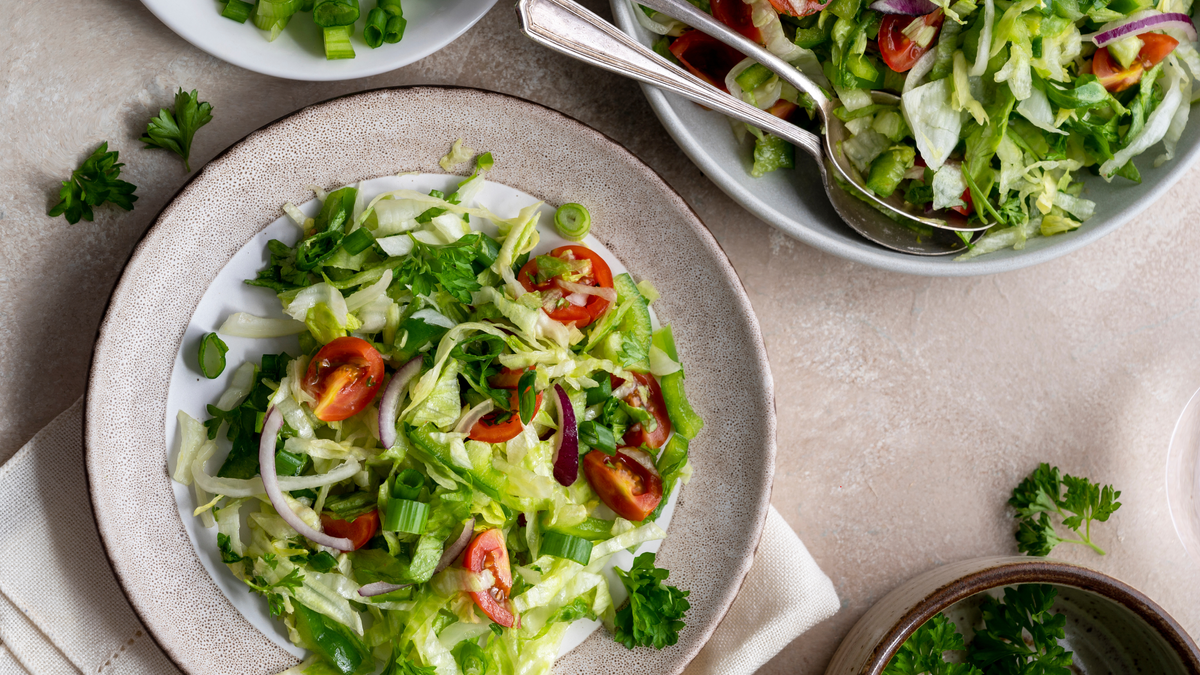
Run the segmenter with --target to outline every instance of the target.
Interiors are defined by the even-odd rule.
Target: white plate
[[[267,41],[265,32],[256,28],[251,19],[241,24],[221,16],[222,3],[211,0],[141,0],[150,11],[176,33],[195,46],[220,59],[255,72],[287,79],[314,81],[336,81],[372,76],[405,66],[439,50],[460,36],[488,12],[497,0],[405,0],[403,7],[407,24],[404,36],[400,42],[372,49],[361,39],[366,16],[376,0],[360,0],[361,13],[351,40],[356,54],[355,59],[327,60],[324,54],[322,31],[312,20],[311,13],[298,13],[273,43]]]
[[[170,465],[173,471],[180,443],[176,412],[182,410],[198,420],[207,420],[206,405],[217,401],[240,364],[249,359],[257,363],[263,354],[285,352],[295,355],[300,353],[297,338],[256,339],[223,337],[229,348],[226,370],[213,381],[202,377],[196,364],[196,352],[203,336],[216,330],[230,314],[238,311],[274,318],[284,318],[277,295],[268,289],[243,284],[268,264],[267,242],[274,238],[294,247],[301,230],[285,215],[259,232],[226,264],[202,298],[188,326],[175,359],[167,401],[165,426]],[[265,599],[253,594],[221,561],[214,528],[206,529],[193,514],[198,504],[190,487],[172,482],[179,515],[201,561],[229,602],[275,643],[300,658],[306,652],[290,643],[284,623],[270,616]],[[409,188],[426,193],[433,188],[451,194],[461,177],[429,174],[379,178],[363,182],[360,187],[367,202],[382,192]],[[487,181],[476,202],[504,218],[516,216],[520,209],[539,200],[508,186]],[[543,206],[539,225],[540,241],[533,255],[572,243],[559,236],[553,226],[554,208]],[[635,556],[625,550],[616,553],[603,570],[617,606],[628,596],[612,569],[616,565],[628,570]],[[566,655],[602,624],[582,618],[568,629],[559,652]],[[615,275],[629,270],[591,234],[582,243],[602,255]],[[657,523],[666,530],[681,490],[675,490]],[[210,472],[219,467],[230,447],[223,433],[218,438],[221,447],[210,463]],[[495,237],[495,226],[472,217],[472,227]],[[309,217],[314,217],[321,205],[315,198],[299,208]],[[657,552],[662,542],[656,541],[641,546],[637,552]]]

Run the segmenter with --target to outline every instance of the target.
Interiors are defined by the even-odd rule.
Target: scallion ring
[[[427,520],[429,516],[429,504],[406,499],[393,499],[388,502],[387,511],[383,520],[382,526],[384,530],[420,535],[424,533]]]
[[[575,241],[582,241],[590,230],[590,214],[584,206],[576,203],[569,203],[561,205],[556,211],[554,221],[557,230],[562,237]]]
[[[215,332],[206,334],[201,340],[198,352],[198,362],[201,371],[207,379],[214,379],[221,375],[227,365],[225,355],[229,348]]]
[[[539,554],[548,555],[574,561],[582,565],[588,565],[593,547],[592,541],[579,537],[550,530],[543,533]]]
[[[244,24],[249,17],[253,14],[255,7],[253,4],[240,0],[229,0],[221,12],[221,16]]]
[[[424,484],[424,476],[415,470],[411,469],[405,469],[395,477],[392,489],[392,497],[400,499],[415,500],[417,499]]]

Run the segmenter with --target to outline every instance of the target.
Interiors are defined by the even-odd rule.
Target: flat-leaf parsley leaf
[[[925,672],[931,675],[982,675],[981,671],[968,663],[949,663],[944,660],[944,651],[966,651],[962,635],[957,630],[955,624],[942,614],[938,613],[918,629],[904,642],[885,668],[883,675],[917,675]]]
[[[654,567],[655,553],[644,553],[637,557],[628,572],[617,568],[613,568],[629,593],[629,602],[615,614],[615,639],[630,649],[636,646],[653,646],[660,649],[677,643],[679,630],[685,626],[683,618],[690,605],[686,599],[690,592],[662,584],[669,574],[668,570]]]
[[[212,106],[207,102],[199,102],[197,90],[187,93],[180,88],[175,97],[174,114],[164,108],[160,109],[159,116],[152,118],[148,124],[146,135],[140,138],[147,149],[158,148],[169,150],[179,155],[185,163],[186,170],[190,172],[190,148],[194,135],[198,129],[212,120]]]
[[[1016,536],[1019,550],[1030,555],[1048,555],[1058,543],[1086,544],[1102,556],[1106,553],[1091,540],[1091,521],[1105,522],[1122,505],[1117,500],[1121,493],[1109,485],[1102,486],[1087,479],[1063,474],[1058,468],[1043,463],[1014,489],[1009,504],[1014,507],[1020,520]],[[1079,539],[1062,538],[1056,532],[1050,514],[1056,514],[1063,518],[1063,524],[1078,535]]]
[[[109,152],[105,141],[73,173],[69,180],[63,182],[60,191],[60,201],[47,214],[52,217],[63,215],[71,225],[81,220],[93,221],[93,207],[110,202],[128,211],[133,210],[133,204],[138,198],[134,193],[136,186],[118,178],[123,164],[117,162],[119,155],[117,151]]]

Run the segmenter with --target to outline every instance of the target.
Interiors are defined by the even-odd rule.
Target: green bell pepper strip
[[[293,598],[292,603],[294,608],[296,628],[304,642],[311,647],[338,672],[344,675],[350,675],[358,671],[370,653],[367,647],[348,629],[338,630],[343,627],[304,605]],[[374,666],[373,659],[368,663]]]
[[[611,538],[614,521],[610,520],[589,517],[580,523],[570,526],[564,526],[560,524],[550,525],[550,512],[542,512],[539,522],[543,529],[550,531],[554,531],[594,541],[601,541]]]
[[[704,422],[691,406],[686,396],[684,381],[684,372],[682,368],[680,370],[659,378],[664,400],[669,418],[676,433],[689,440],[694,438],[704,426]],[[655,332],[653,336],[653,344],[673,360],[678,361],[678,356],[669,324]]]
[[[658,505],[646,520],[650,521],[658,520],[688,460],[689,442],[678,433],[672,436],[657,463],[662,478],[663,488],[663,496]]]

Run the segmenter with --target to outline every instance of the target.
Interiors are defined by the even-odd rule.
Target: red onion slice
[[[556,283],[562,289],[572,294],[588,295],[592,295],[600,297],[611,302],[615,302],[617,298],[617,293],[615,289],[563,281],[560,278]]]
[[[578,476],[578,429],[574,412],[570,399],[560,384],[554,386],[559,414],[559,432],[555,435],[556,443],[553,465],[553,474],[555,478],[561,485],[570,486],[574,484]]]
[[[921,16],[929,14],[937,10],[938,6],[930,0],[877,0],[870,5],[870,9],[886,14],[898,14],[912,16]]]
[[[587,305],[589,295],[577,293],[572,293],[564,297],[566,301],[575,306],[582,307]]]
[[[342,551],[354,551],[354,545],[349,539],[332,537],[312,528],[299,517],[292,509],[285,498],[279,486],[278,476],[275,469],[275,453],[278,435],[283,425],[283,419],[278,409],[272,409],[264,421],[260,442],[259,455],[261,477],[265,491],[272,505],[283,520],[297,532],[315,543]]]
[[[435,574],[440,572],[450,565],[465,549],[472,539],[475,520],[472,516],[464,524],[461,532],[453,542],[445,545],[444,551],[435,570]]]
[[[358,593],[361,597],[372,597],[385,594],[411,586],[413,584],[396,584],[380,581],[367,584],[359,588]]]
[[[494,403],[492,399],[488,398],[465,413],[460,419],[454,430],[455,433],[464,433],[469,434],[471,430],[479,420],[492,411],[494,407]]]
[[[1190,42],[1195,42],[1197,38],[1197,31],[1189,16],[1181,13],[1157,13],[1149,14],[1152,10],[1147,10],[1135,14],[1125,22],[1090,36],[1084,36],[1093,40],[1098,47],[1103,47],[1124,38],[1137,35],[1154,30],[1160,30],[1174,28],[1183,30]]]
[[[625,455],[645,468],[653,475],[661,477],[654,463],[653,457],[648,453],[640,449],[631,446],[620,448],[618,452]]]
[[[422,356],[416,356],[400,368],[393,376],[385,390],[380,402],[378,425],[379,439],[385,449],[389,449],[395,445],[397,438],[396,423],[403,392],[408,383],[420,370],[423,360]]]

